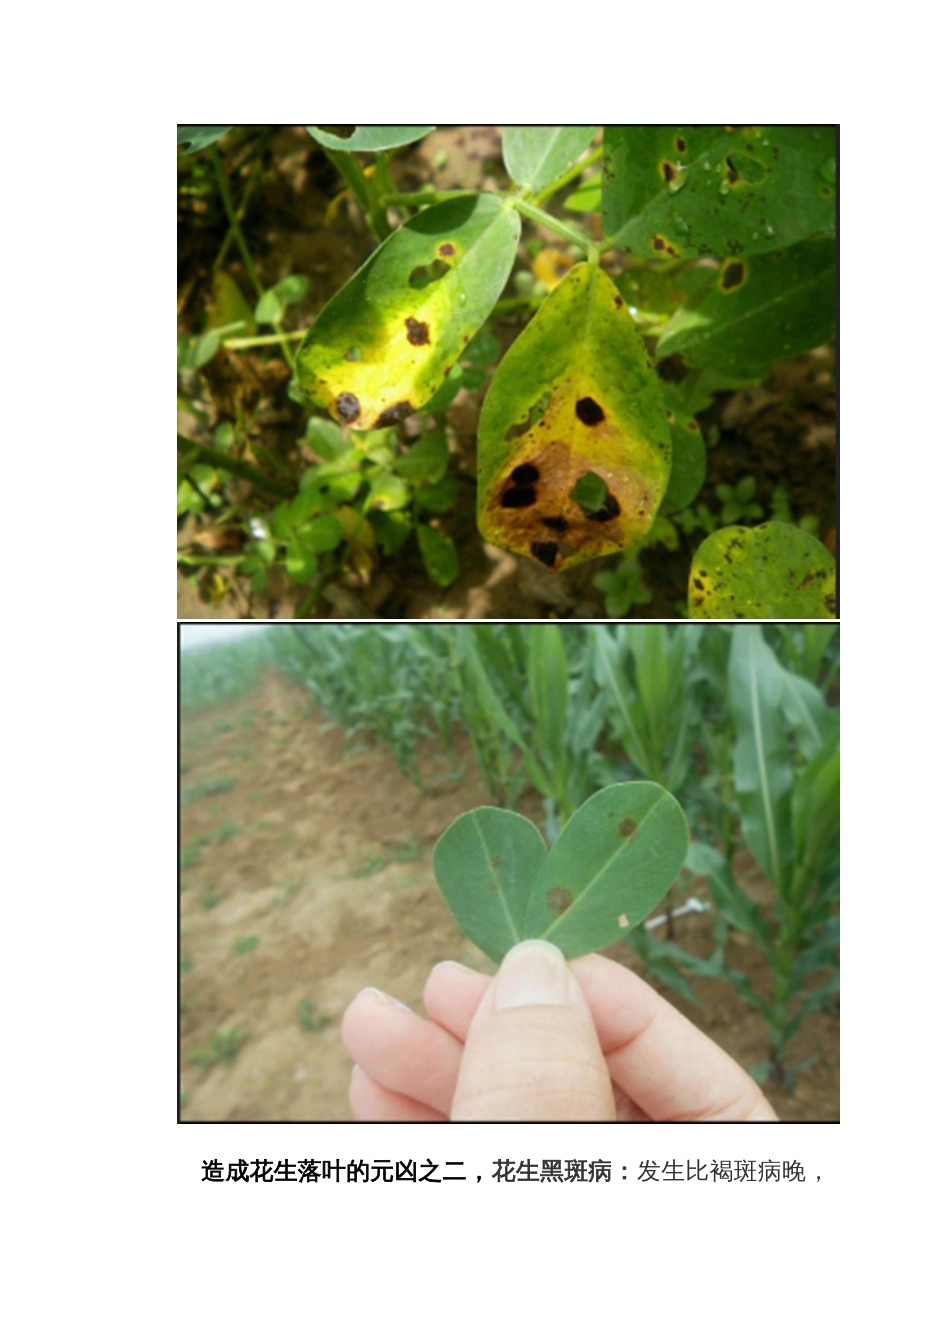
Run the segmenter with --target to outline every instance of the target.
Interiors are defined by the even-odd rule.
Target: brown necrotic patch
[[[735,261],[726,263],[721,273],[719,280],[719,287],[724,293],[741,286],[746,279],[746,265],[742,262]]]
[[[503,508],[524,508],[536,503],[536,491],[532,485],[520,486],[514,485],[504,491],[501,497],[501,504]]]
[[[445,257],[454,256],[456,252],[456,247],[451,243],[442,243],[438,249],[441,256]]]
[[[637,824],[632,818],[624,818],[618,829],[618,834],[623,837],[627,837],[631,836],[636,832]]]
[[[345,424],[351,423],[357,419],[360,413],[360,402],[353,394],[344,392],[338,395],[335,405],[339,420]]]
[[[430,343],[429,328],[427,323],[418,321],[413,317],[408,317],[405,321],[408,341],[415,346],[423,346]]]
[[[534,464],[528,463],[524,463],[515,468],[511,474],[511,479],[517,484],[522,485],[536,483],[540,478],[540,471]]]
[[[576,415],[585,425],[592,426],[597,424],[604,420],[605,414],[601,406],[592,397],[585,397],[577,401],[575,408]]]
[[[668,160],[662,160],[660,166],[661,173],[665,182],[669,184],[675,181],[679,174],[678,170],[675,164]]]
[[[385,428],[396,424],[408,417],[414,409],[410,402],[404,400],[394,404],[381,412],[374,424],[374,428]]]
[[[562,534],[568,530],[570,525],[567,520],[562,517],[546,517],[541,520],[544,526],[557,533]]]
[[[685,153],[687,149],[687,143],[683,137],[680,136],[676,138],[675,145],[678,153]]]

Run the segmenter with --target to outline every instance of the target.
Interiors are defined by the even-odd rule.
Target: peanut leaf
[[[689,583],[689,614],[691,618],[721,619],[808,618],[835,618],[836,573],[834,557],[815,537],[794,525],[773,521],[754,528],[736,526],[719,529],[704,540],[693,557]]]
[[[493,195],[473,193],[427,208],[392,234],[322,310],[301,346],[297,363],[298,381],[306,394],[340,423],[359,429],[380,428],[396,423],[429,402],[492,309],[510,274],[520,234],[520,217]]]
[[[523,939],[524,912],[529,892],[548,851],[535,825],[515,812],[483,806],[461,815],[441,836],[433,853],[433,869],[436,880],[462,932],[498,963],[510,948]]]
[[[714,365],[725,370],[768,368],[774,360],[791,358],[831,340],[835,330],[837,286],[837,246],[834,240],[815,240],[748,260],[729,259],[722,264],[715,284],[675,313],[661,335],[657,349],[657,358],[680,352],[692,366]]]
[[[486,397],[479,426],[479,527],[488,541],[558,570],[622,549],[649,532],[670,476],[671,444],[662,389],[626,304],[606,273],[585,262],[568,273],[502,359]]]
[[[523,936],[541,938],[556,944],[568,958],[581,956],[610,944],[641,922],[666,894],[682,868],[689,842],[688,822],[675,798],[652,781],[614,784],[593,795],[573,815],[538,872],[528,898]]]
[[[833,235],[835,224],[835,177],[836,127],[827,125],[762,127],[670,126],[611,126],[605,127],[603,171],[603,229],[616,246],[642,257],[673,258],[705,256],[730,257],[772,251],[817,234]]]
[[[356,126],[351,128],[307,126],[307,132],[325,148],[349,152],[364,151],[380,151],[405,145],[420,139],[436,128],[432,125],[416,126]],[[351,133],[347,135],[332,133],[348,129]]]
[[[503,154],[505,165],[513,182],[536,191],[552,183],[572,165],[592,139],[598,128],[594,126],[505,126],[503,134]]]

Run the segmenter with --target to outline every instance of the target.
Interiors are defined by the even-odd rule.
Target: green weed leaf
[[[453,541],[442,532],[426,524],[419,524],[416,529],[416,535],[423,561],[430,578],[442,587],[449,587],[459,576],[459,560]]]
[[[705,539],[693,557],[689,585],[689,617],[710,619],[829,618],[835,617],[835,564],[833,556],[814,536],[791,524],[772,522],[753,528],[737,526],[722,528]]]
[[[548,851],[535,825],[515,812],[483,806],[460,816],[443,834],[433,852],[433,870],[438,884],[462,932],[498,963],[510,948],[523,939],[524,916],[529,892]]]
[[[662,390],[639,333],[619,292],[603,271],[584,262],[568,273],[505,355],[486,396],[479,427],[479,526],[486,540],[558,570],[622,549],[649,531],[666,487],[670,471],[671,447]],[[586,509],[573,493],[586,475],[595,474],[604,484],[604,504],[596,510]]]
[[[495,196],[471,193],[424,210],[392,234],[323,309],[299,349],[297,369],[300,386],[316,405],[326,408],[338,422],[358,429],[385,428],[428,404],[491,311],[509,276],[520,235],[520,217]]]
[[[537,191],[555,181],[575,162],[592,139],[598,128],[594,126],[509,126],[503,130],[503,155],[506,168],[514,183]]]

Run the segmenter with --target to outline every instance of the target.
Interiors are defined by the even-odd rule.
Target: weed
[[[219,1063],[233,1064],[249,1033],[241,1028],[224,1028],[214,1033],[207,1045],[190,1052],[189,1060],[205,1071]]]
[[[260,941],[257,936],[248,936],[233,943],[230,950],[232,956],[239,956],[244,955],[256,949]]]
[[[189,805],[207,798],[234,790],[236,781],[228,778],[219,778],[194,784],[183,790],[181,796],[181,801],[183,806]]]
[[[305,998],[298,1001],[297,1012],[297,1021],[302,1028],[319,1034],[331,1023],[332,1019],[326,1015],[314,1016],[314,1007],[311,1000]]]

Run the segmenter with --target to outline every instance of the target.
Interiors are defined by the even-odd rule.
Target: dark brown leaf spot
[[[720,281],[721,290],[726,291],[736,288],[745,281],[746,269],[743,262],[728,262],[724,269]]]
[[[536,497],[536,492],[533,486],[515,486],[508,489],[501,495],[501,505],[505,508],[523,508],[535,503]]]
[[[603,506],[595,511],[584,511],[588,519],[595,522],[608,522],[619,516],[621,511],[619,503],[613,494],[608,492]]]
[[[726,175],[728,181],[732,186],[742,180],[739,173],[731,159],[727,157],[725,161],[727,170]]]
[[[530,549],[533,556],[543,564],[550,568],[555,568],[558,555],[558,547],[556,543],[552,542],[533,542]]]
[[[685,153],[687,149],[687,143],[684,138],[681,136],[676,138],[675,144],[676,148],[679,153]]]
[[[625,818],[621,823],[618,829],[618,834],[623,837],[628,837],[634,834],[637,829],[637,823],[631,818]]]
[[[621,295],[618,294],[614,296],[614,303],[616,307],[621,308],[625,307],[624,301]]]
[[[540,479],[540,472],[536,466],[530,463],[524,463],[515,468],[511,474],[511,479],[518,485],[532,484]]]
[[[456,252],[456,249],[454,245],[450,243],[443,243],[438,249],[441,256],[454,256]]]
[[[336,410],[340,421],[345,424],[351,423],[358,418],[360,411],[360,404],[357,398],[349,393],[340,393],[336,400]]]
[[[573,895],[569,889],[562,887],[552,887],[547,893],[547,904],[552,913],[560,915],[566,912],[570,907],[573,901]]]
[[[406,318],[407,336],[409,342],[415,346],[422,346],[430,343],[429,328],[427,323],[418,321],[413,317]]]
[[[414,408],[409,402],[404,400],[387,408],[380,414],[375,423],[374,428],[385,428],[396,424],[412,414]]]
[[[667,184],[675,181],[679,174],[675,165],[668,160],[663,160],[660,165],[661,172],[664,179]]]
[[[550,529],[558,533],[563,533],[567,531],[569,527],[567,520],[562,517],[547,517],[542,519],[543,524]]]
[[[592,398],[585,397],[576,402],[575,412],[577,416],[585,425],[592,426],[604,420],[605,414],[601,406]]]

